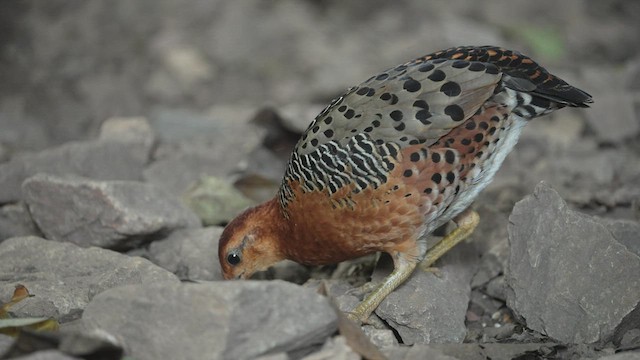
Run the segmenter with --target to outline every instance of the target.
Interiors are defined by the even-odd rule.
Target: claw
[[[421,270],[427,272],[431,273],[435,276],[439,278],[442,278],[443,275],[441,269],[437,267],[430,266],[426,266],[422,263],[419,264]]]

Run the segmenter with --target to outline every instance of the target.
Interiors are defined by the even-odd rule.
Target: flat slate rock
[[[328,337],[337,330],[337,316],[327,299],[308,289],[281,281],[223,281],[197,284],[156,284],[149,282],[143,285],[122,286],[102,293],[94,298],[85,310],[82,321],[87,328],[100,328],[122,339],[127,355],[137,359],[249,359],[264,355],[285,352],[296,358],[323,344]]]
[[[203,176],[214,176],[224,178],[245,162],[245,157],[261,144],[266,131],[248,122],[256,110],[243,106],[216,106],[205,115],[186,110],[155,109],[151,118],[152,127],[157,131],[160,142],[153,155],[154,160],[144,171],[143,175],[145,180],[173,194],[180,195]]]
[[[546,184],[542,183],[537,186],[532,194],[516,204],[510,217],[509,238],[511,249],[506,277],[507,289],[507,304],[515,313],[525,320],[528,327],[565,343],[586,343],[607,342],[618,336],[617,331],[626,329],[630,326],[629,322],[637,321],[640,303],[640,257],[618,241],[611,228],[602,224],[600,220],[569,209],[558,193]]]
[[[0,242],[9,238],[18,236],[41,235],[41,234],[33,220],[26,206],[23,202],[12,204],[10,204],[0,207]]]
[[[72,244],[51,241],[36,237],[15,237],[0,243],[0,302],[8,301],[13,293],[16,284],[22,284],[35,296],[24,300],[17,306],[12,307],[11,311],[15,317],[54,317],[62,323],[79,318],[83,310],[92,298],[106,289],[126,284],[161,283],[178,283],[178,277],[142,258],[123,255],[113,251],[97,248],[82,248]]]
[[[96,246],[115,249],[125,249],[135,247],[147,237],[170,232],[178,228],[191,227],[200,227],[200,222],[196,215],[177,199],[152,185],[133,181],[98,181],[76,177],[60,177],[43,174],[39,174],[26,180],[23,185],[25,199],[33,218],[47,239],[70,242],[82,246]]]
[[[469,302],[471,290],[471,279],[476,270],[478,261],[474,245],[463,243],[455,247],[434,265],[440,270],[438,275],[418,269],[414,273],[406,282],[385,298],[375,312],[381,318],[397,331],[405,344],[448,343],[458,343],[464,341],[466,333],[465,317]],[[388,271],[375,271],[373,280],[378,281],[389,273]]]
[[[82,358],[71,356],[57,350],[43,350],[26,355],[17,357],[13,357],[12,359],[17,360],[81,360]]]
[[[129,121],[118,119],[105,122],[99,139],[87,141],[70,142],[57,147],[34,153],[22,154],[13,158],[8,162],[0,164],[0,204],[17,201],[22,199],[21,185],[25,179],[39,173],[46,173],[58,175],[71,174],[101,180],[141,180],[144,167],[148,161],[152,147],[153,137],[148,128],[148,124],[140,119],[135,118]],[[119,135],[127,130],[129,135]]]
[[[223,280],[218,258],[218,240],[224,228],[220,227],[207,227],[205,228],[193,228],[176,230],[171,235],[164,239],[152,242],[149,247],[150,260],[156,264],[174,273],[182,280]]]

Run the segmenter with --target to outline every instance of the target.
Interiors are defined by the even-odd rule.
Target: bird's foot
[[[372,292],[378,287],[380,286],[380,285],[371,281],[364,284],[358,287],[353,288],[347,291],[346,294],[355,296],[359,298],[363,298],[366,295]]]
[[[419,265],[419,266],[421,270],[432,274],[439,278],[442,278],[442,272],[440,268],[427,265],[424,263],[422,261]]]

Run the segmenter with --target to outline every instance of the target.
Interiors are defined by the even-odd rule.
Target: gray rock
[[[260,144],[266,132],[248,121],[255,110],[239,107],[217,107],[209,114],[195,114],[191,111],[158,109],[152,117],[152,124],[162,140],[154,155],[155,161],[144,170],[144,179],[176,195],[181,195],[187,188],[204,176],[225,177],[242,165],[244,158]]]
[[[606,86],[612,81],[621,80],[624,75],[619,72],[609,70],[603,71],[592,71],[584,72],[592,83],[594,91],[593,95],[596,100],[593,104],[591,109],[585,112],[589,125],[594,131],[596,135],[600,140],[610,142],[617,142],[627,139],[632,138],[640,132],[640,124],[637,120],[634,109],[634,95],[619,86],[614,89],[610,89]],[[615,113],[615,117],[610,115]],[[607,122],[602,120],[607,118]]]
[[[5,145],[0,141],[0,163],[3,163],[9,160],[10,158],[9,151]]]
[[[150,260],[156,264],[176,274],[180,279],[197,280],[223,280],[218,259],[218,240],[223,230],[223,227],[208,227],[206,228],[184,229],[174,231],[171,235],[164,239],[152,242],[149,247]]]
[[[454,360],[454,359],[467,360],[484,360],[488,359],[497,360],[509,360],[519,358],[543,358],[542,356],[547,354],[547,349],[548,345],[543,343],[519,344],[494,344],[490,343],[478,344],[432,344],[426,345],[422,344],[409,347],[394,347],[382,349],[390,359],[406,360],[431,359]]]
[[[22,284],[35,296],[22,301],[19,306],[12,307],[11,312],[17,317],[54,317],[63,323],[78,318],[85,307],[94,296],[107,289],[125,284],[161,283],[177,283],[178,279],[172,274],[145,259],[123,255],[112,251],[98,248],[82,248],[69,243],[61,243],[34,237],[20,237],[6,240],[0,244],[0,294],[12,294],[15,284]]]
[[[586,343],[605,342],[611,340],[616,329],[625,327],[626,317],[639,307],[640,281],[637,275],[640,271],[640,257],[630,251],[614,237],[610,231],[596,219],[570,210],[557,192],[543,182],[537,186],[532,195],[517,203],[510,218],[509,237],[511,248],[508,270],[506,274],[508,306],[518,315],[525,319],[528,327],[566,343]]]
[[[628,220],[597,218],[602,223],[603,223],[617,241],[626,246],[628,250],[640,256],[640,223],[636,221]]]
[[[185,203],[201,220],[204,225],[218,225],[230,222],[236,216],[245,209],[256,204],[246,197],[228,182],[220,178],[207,176],[203,176],[186,191],[183,197]]]
[[[0,242],[5,239],[18,236],[39,235],[41,234],[31,217],[30,213],[24,203],[20,202],[21,203],[10,204],[0,207]]]
[[[465,316],[469,302],[471,288],[470,283],[477,266],[476,251],[472,245],[464,243],[457,246],[436,263],[439,270],[439,276],[417,269],[409,280],[385,298],[375,312],[379,316],[398,332],[404,343],[408,345],[419,343],[448,343],[463,342],[466,333]],[[373,275],[378,282],[388,271],[377,271]]]
[[[14,342],[14,338],[8,336],[3,334],[0,334],[0,355],[4,354],[10,347]]]
[[[360,360],[361,356],[348,346],[346,338],[343,336],[335,336],[337,337],[328,338],[320,351],[314,353],[301,358],[305,360]]]
[[[324,108],[327,104],[308,104],[292,103],[278,108],[277,112],[283,126],[290,131],[301,134],[305,131],[311,122]]]
[[[309,289],[279,281],[228,281],[196,284],[157,284],[149,283],[143,286],[124,286],[109,290],[95,297],[83,313],[83,322],[89,327],[101,328],[117,336],[124,345],[129,355],[138,359],[246,359],[268,354],[284,352],[300,354],[311,347],[321,344],[337,329],[337,316],[327,300]],[[185,339],[200,339],[203,341],[185,341]]]
[[[604,356],[597,359],[599,360],[640,360],[640,352],[636,351],[632,351],[634,352],[623,352],[615,354]]]
[[[44,350],[40,351],[27,355],[11,358],[17,360],[81,360],[82,358],[70,356],[58,350]]]
[[[102,134],[99,140],[79,142],[72,142],[41,152],[17,156],[6,163],[0,164],[0,203],[12,202],[22,199],[21,185],[24,180],[38,173],[48,173],[56,175],[64,175],[71,174],[101,180],[141,180],[144,167],[148,161],[153,140],[153,135],[145,132],[145,122],[139,119],[131,120],[132,125],[124,125],[130,121],[119,119],[106,123],[105,128],[106,133]],[[138,135],[118,136],[109,133],[115,132],[114,128],[138,129],[134,133]]]
[[[393,346],[397,346],[398,342],[392,330],[388,329],[378,329],[372,326],[363,326],[362,329],[365,334],[373,344],[379,348],[383,348]]]
[[[105,141],[124,142],[138,143],[150,148],[155,143],[155,134],[148,121],[145,117],[113,117],[104,121],[101,126],[99,136],[99,140]]]
[[[123,249],[135,247],[147,237],[171,231],[177,228],[200,226],[199,219],[176,198],[149,184],[131,181],[97,181],[76,177],[59,177],[43,174],[39,174],[26,180],[22,186],[25,199],[33,218],[47,238],[58,241],[67,241],[82,246],[94,246]]]

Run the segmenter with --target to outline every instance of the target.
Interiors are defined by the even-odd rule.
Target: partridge
[[[273,199],[245,211],[227,225],[219,241],[219,259],[225,279],[245,278],[281,260],[289,259],[308,266],[335,263],[377,252],[387,252],[394,260],[394,270],[349,314],[353,319],[365,321],[385,297],[406,280],[420,263],[427,266],[471,234],[479,221],[479,215],[467,207],[489,183],[508,153],[513,149],[523,128],[529,120],[564,107],[588,107],[592,97],[553,75],[530,58],[517,52],[493,46],[465,46],[439,51],[394,67],[375,75],[332,101],[311,123],[293,150],[278,193]],[[433,246],[428,246],[427,235],[451,219],[459,226]]]

